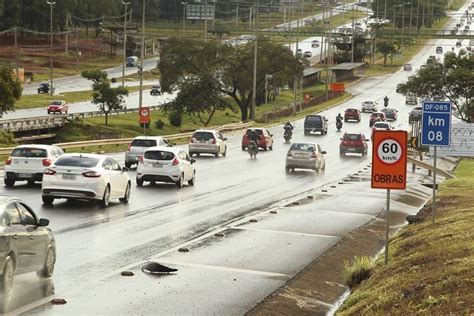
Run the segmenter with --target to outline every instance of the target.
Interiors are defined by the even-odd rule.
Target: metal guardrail
[[[118,139],[94,140],[87,141],[83,141],[63,143],[59,143],[53,144],[64,149],[69,149],[91,147],[97,147],[109,145],[116,145],[127,144],[131,142],[134,138],[122,138]],[[254,123],[243,123],[239,122],[241,123],[236,123],[213,127],[209,127],[205,129],[212,129],[217,130],[222,132],[227,131],[243,129],[249,127]],[[194,131],[190,132],[182,133],[170,135],[162,135],[168,140],[174,140],[184,138],[191,137]],[[9,155],[16,146],[14,147],[0,148],[0,155]]]
[[[0,131],[7,132],[13,132],[48,129],[62,127],[66,122],[77,118],[100,117],[105,115],[101,110],[87,112],[66,114],[62,115],[56,115],[54,114],[29,118],[24,118],[0,120]],[[138,112],[138,108],[133,108],[131,109],[126,109],[114,111],[108,114],[110,116]],[[162,106],[160,105],[149,106],[152,111]]]

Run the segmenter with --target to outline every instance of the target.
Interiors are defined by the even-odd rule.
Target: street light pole
[[[404,29],[405,15],[404,17],[405,6],[411,4],[410,2],[408,3],[404,3],[402,6],[402,31],[401,46],[401,50],[403,50],[404,46],[403,48],[404,42]]]
[[[184,38],[185,34],[185,28],[186,12],[186,8],[187,2],[181,2],[181,3],[183,6],[183,25],[182,34],[182,38]]]
[[[143,99],[143,73],[145,50],[145,0],[143,0],[142,3],[142,29],[141,48],[141,52],[140,69],[139,67],[140,72],[140,76],[139,95],[139,109],[143,108],[142,107]]]
[[[205,31],[204,38],[206,42],[207,40],[208,27],[207,22],[207,7],[208,3],[207,0],[205,2],[205,8],[204,12],[205,12],[204,16],[205,22]]]
[[[256,105],[257,83],[257,68],[258,46],[257,33],[258,11],[258,0],[256,0],[255,10],[254,17],[255,15],[254,32],[254,55],[253,76],[253,90],[252,94],[251,115],[251,119],[255,120],[256,116],[255,114],[256,110]]]
[[[123,49],[123,53],[122,72],[122,87],[124,86],[125,74],[126,53],[127,41],[127,5],[131,4],[128,2],[123,2],[121,3],[125,6],[124,19],[124,30]]]
[[[46,3],[51,6],[50,7],[50,90],[49,90],[51,97],[53,94],[53,68],[53,5],[57,2],[53,2],[47,1]]]
[[[392,37],[394,37],[395,31],[395,23],[396,25],[395,19],[395,15],[396,9],[397,7],[401,7],[403,5],[395,5],[393,8],[393,22],[392,20],[393,25],[392,30],[393,34]]]

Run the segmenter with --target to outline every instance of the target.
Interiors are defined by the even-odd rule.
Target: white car
[[[142,156],[146,149],[150,147],[161,146],[172,146],[167,140],[162,137],[156,136],[140,136],[134,138],[130,143],[125,153],[125,167],[130,168],[134,164],[138,164],[138,160],[140,156]]]
[[[171,147],[153,147],[147,149],[140,160],[137,168],[136,181],[137,186],[142,186],[144,182],[162,182],[173,183],[180,189],[186,181],[191,186],[195,184],[195,177],[196,173],[194,165],[195,160],[190,158],[188,154],[182,149]]]
[[[393,128],[390,123],[386,122],[375,122],[372,127],[372,131],[379,130],[389,130],[393,129]]]
[[[36,181],[42,181],[44,169],[48,167],[53,163],[64,153],[60,147],[49,145],[21,145],[14,149],[7,160],[5,160],[4,175],[4,182],[6,187],[13,187],[16,181],[26,181],[30,184],[32,184]]]
[[[303,55],[305,58],[309,58],[313,56],[312,55],[311,51],[305,51]]]
[[[127,172],[128,168],[122,168],[117,161],[110,157],[105,155],[89,154],[78,154],[64,154],[52,165],[44,171],[42,186],[42,199],[44,204],[50,205],[58,198],[70,199],[91,200],[98,201],[103,208],[108,207],[110,199],[118,199],[124,203],[128,203],[130,197],[131,183]]]
[[[198,156],[203,153],[206,154],[213,154],[217,158],[220,154],[224,157],[226,156],[227,148],[226,142],[227,138],[223,137],[221,133],[215,130],[197,130],[191,137],[189,144],[189,156],[197,155]]]
[[[373,101],[364,101],[362,104],[361,112],[373,112],[377,111],[377,103],[376,103]]]
[[[319,40],[313,40],[311,43],[311,47],[314,48],[316,48],[320,46],[320,44]]]

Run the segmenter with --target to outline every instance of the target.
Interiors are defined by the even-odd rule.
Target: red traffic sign
[[[310,94],[305,94],[304,96],[304,100],[307,101],[309,101],[311,97]]]
[[[345,90],[345,83],[343,82],[336,82],[334,83],[330,83],[330,90],[333,91],[339,91],[344,92]]]
[[[149,107],[141,107],[139,111],[139,123],[142,124],[149,124],[150,122],[150,111]]]
[[[376,131],[373,132],[372,159],[372,166],[371,187],[381,189],[406,189],[407,167],[407,131]]]

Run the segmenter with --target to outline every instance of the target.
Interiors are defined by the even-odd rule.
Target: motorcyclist
[[[387,107],[389,102],[389,99],[386,95],[384,99],[383,98],[384,102],[384,106]]]
[[[341,121],[342,123],[343,118],[341,114],[339,112],[338,115],[336,117],[336,122]]]
[[[254,129],[250,130],[249,129],[248,136],[249,141],[254,142],[257,146],[258,148],[258,142],[260,137],[256,130],[252,130]]]
[[[294,128],[294,126],[288,121],[283,127],[285,131],[290,130],[291,132]]]

